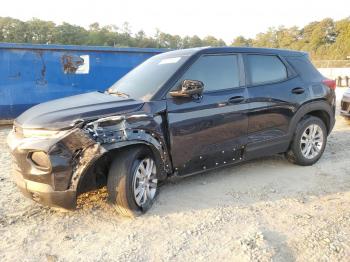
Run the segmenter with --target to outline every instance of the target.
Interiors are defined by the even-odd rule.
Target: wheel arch
[[[89,134],[91,138],[95,141],[95,145],[102,149],[105,153],[94,158],[98,158],[94,163],[90,162],[91,167],[82,174],[77,174],[76,179],[79,185],[84,184],[84,181],[88,180],[87,184],[92,181],[96,181],[96,175],[94,171],[98,165],[105,161],[105,166],[109,166],[112,157],[119,152],[126,149],[131,146],[144,145],[149,147],[153,153],[155,157],[159,162],[161,166],[160,174],[160,179],[166,178],[168,174],[173,172],[171,157],[168,151],[168,146],[165,137],[163,124],[164,118],[160,115],[155,115],[144,112],[141,112],[130,115],[121,115],[105,117],[92,122],[87,123],[83,128],[85,133]],[[79,187],[76,191],[81,191]]]
[[[308,103],[301,106],[295,114],[292,119],[289,126],[289,132],[290,136],[293,136],[297,127],[298,123],[304,118],[310,115],[314,116],[319,118],[325,123],[327,130],[328,135],[331,131],[334,125],[335,121],[334,113],[331,106],[326,102],[324,101],[314,101]]]
[[[122,151],[129,150],[131,147],[144,146],[148,147],[150,149],[160,166],[159,180],[164,180],[167,178],[168,174],[166,167],[167,163],[161,156],[161,152],[151,143],[144,141],[133,140],[120,142],[104,145],[102,147],[106,150],[104,154],[100,156],[80,175],[79,180],[76,187],[77,196],[81,194],[101,187],[106,184],[108,176],[108,171],[111,163],[116,154],[120,153]]]
[[[161,180],[166,178],[169,173],[171,169],[171,164],[168,158],[166,157],[167,153],[160,144],[156,145],[152,143],[147,141],[137,140],[129,140],[131,141],[117,142],[119,143],[110,144],[105,147],[108,153],[113,156],[115,154],[116,154],[122,150],[126,150],[131,147],[140,146],[145,146],[149,148],[152,152],[157,161],[160,165],[161,167],[160,174],[160,178]]]

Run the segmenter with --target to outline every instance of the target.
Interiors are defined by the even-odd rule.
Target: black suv
[[[284,152],[289,161],[301,165],[312,165],[321,157],[326,145],[327,137],[335,124],[335,82],[323,77],[310,62],[306,53],[286,50],[254,48],[201,48],[173,51],[160,54],[149,59],[130,72],[104,92],[93,92],[52,101],[35,106],[22,114],[15,120],[13,129],[8,138],[8,143],[14,158],[14,178],[25,195],[41,203],[70,209],[75,207],[77,195],[107,185],[110,200],[121,215],[134,216],[146,211],[150,207],[158,192],[159,182],[172,175],[181,176],[197,173],[223,166],[240,163],[253,158]]]

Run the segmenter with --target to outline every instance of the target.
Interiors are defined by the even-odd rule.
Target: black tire
[[[152,205],[160,188],[156,188],[156,193],[153,199],[147,199],[147,202],[139,206],[136,202],[134,195],[134,188],[133,183],[136,173],[136,169],[144,158],[152,158],[156,167],[156,172],[159,172],[159,165],[151,150],[146,146],[137,146],[135,147],[127,148],[116,155],[110,166],[107,183],[108,195],[109,200],[113,205],[118,213],[124,216],[131,217],[135,217],[140,215],[147,211]]]
[[[303,166],[307,166],[312,165],[318,161],[324,152],[327,141],[327,129],[324,122],[320,119],[316,117],[312,116],[307,116],[299,122],[289,149],[285,154],[287,159],[291,162],[295,164]],[[323,141],[322,146],[319,151],[317,155],[311,158],[307,158],[303,155],[302,150],[300,143],[301,143],[301,138],[305,130],[312,125],[316,125],[320,127],[322,131]]]

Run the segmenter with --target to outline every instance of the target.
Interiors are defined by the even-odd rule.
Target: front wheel
[[[109,200],[113,203],[116,210],[120,214],[124,216],[135,217],[147,211],[151,206],[158,192],[158,184],[157,173],[159,169],[152,152],[147,146],[140,146],[138,147],[130,148],[119,153],[113,161],[110,167],[107,185],[109,196]]]
[[[327,139],[327,130],[325,125],[323,121],[316,117],[311,116],[302,120],[298,124],[290,149],[286,154],[287,159],[291,162],[300,165],[305,166],[312,165],[318,161],[322,155],[324,151],[326,145]]]

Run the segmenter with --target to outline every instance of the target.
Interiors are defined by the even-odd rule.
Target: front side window
[[[285,66],[282,62],[277,56],[269,55],[247,55],[248,70],[251,82],[253,85],[262,84],[266,83],[279,81],[283,80],[287,78],[287,70]]]
[[[239,87],[239,74],[238,55],[206,55],[200,57],[186,72],[182,77],[180,81],[185,80],[198,80],[204,82],[204,91],[213,91]]]
[[[116,94],[124,95],[124,96],[145,101],[149,101],[152,97],[174,73],[184,64],[189,57],[186,55],[172,56],[168,53],[162,53],[164,54],[157,55],[150,58],[132,70],[110,87],[107,92],[111,94],[115,93]]]

